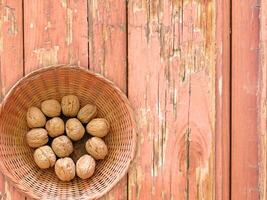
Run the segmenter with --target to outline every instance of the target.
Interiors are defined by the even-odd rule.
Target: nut
[[[30,107],[27,112],[27,123],[29,128],[36,128],[45,126],[46,121],[46,117],[45,116],[39,108],[35,107]]]
[[[49,117],[55,117],[60,116],[61,112],[61,107],[60,103],[56,100],[55,99],[51,99],[49,100],[43,101],[41,104],[41,109],[44,114]]]
[[[75,165],[72,159],[68,157],[64,158],[62,158],[57,160],[55,166],[55,172],[58,178],[63,181],[68,181],[72,180],[75,176]]]
[[[87,123],[91,120],[96,117],[97,113],[97,109],[96,106],[89,104],[85,105],[83,108],[82,107],[78,113],[77,118],[83,123]]]
[[[60,136],[60,135],[64,134],[64,129],[65,127],[64,122],[61,118],[57,117],[55,117],[47,121],[46,125],[45,126],[45,127],[48,132],[49,136],[54,137]]]
[[[46,169],[55,165],[56,160],[56,156],[50,146],[46,145],[46,146],[39,147],[39,148],[35,150],[34,155],[34,160],[37,165],[42,169]]]
[[[85,132],[85,129],[79,120],[75,118],[70,118],[72,119],[67,120],[66,125],[66,132],[67,136],[73,140],[73,141],[77,141],[81,139],[83,136]]]
[[[106,136],[109,131],[110,127],[109,123],[106,119],[102,118],[97,118],[92,120],[87,124],[86,129],[88,133],[94,136],[101,137],[102,137]]]
[[[63,114],[68,117],[73,117],[77,116],[78,110],[79,112],[80,105],[78,97],[74,95],[67,95],[62,98],[61,105]]]
[[[90,178],[93,174],[94,173],[96,164],[94,158],[89,155],[84,155],[77,161],[76,166],[76,173],[80,178],[85,179]]]
[[[27,143],[30,147],[35,148],[45,145],[48,141],[49,140],[48,138],[48,134],[46,130],[42,128],[37,128],[30,130],[26,135],[26,139]]]
[[[54,139],[52,143],[52,148],[55,153],[58,157],[66,157],[70,155],[73,151],[73,145],[71,141],[67,136],[63,135],[61,136],[60,136]]]
[[[107,146],[104,141],[100,138],[96,137],[91,137],[86,143],[86,150],[93,158],[97,160],[104,159],[107,154],[108,154],[108,150]]]

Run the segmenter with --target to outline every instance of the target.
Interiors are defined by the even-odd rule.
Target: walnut
[[[58,157],[66,157],[70,155],[73,151],[73,145],[71,141],[67,136],[63,135],[61,136],[60,136],[54,139],[52,143],[52,148],[55,153]]]
[[[42,127],[44,126],[46,122],[46,118],[45,116],[39,108],[32,106],[34,107],[30,107],[27,112],[27,123],[30,129],[31,128],[35,128]]]
[[[96,106],[89,104],[85,105],[83,108],[82,107],[78,113],[77,118],[83,123],[87,123],[91,120],[96,117],[97,113],[97,109]]]
[[[85,129],[82,124],[79,120],[75,118],[73,118],[69,119],[66,123],[66,133],[70,139],[71,138],[73,141],[77,141],[80,140],[83,136],[85,132]]]
[[[34,160],[37,165],[42,169],[46,169],[55,165],[56,160],[56,156],[50,146],[46,145],[47,146],[43,146],[36,149],[34,153]]]
[[[63,181],[69,181],[73,179],[74,179],[75,175],[75,165],[72,159],[68,157],[64,158],[62,158],[57,160],[55,166],[55,172],[58,178]]]
[[[61,118],[57,117],[55,117],[47,121],[46,125],[45,126],[45,127],[48,132],[49,136],[54,137],[60,136],[60,135],[64,134],[65,129],[64,129],[65,127],[64,122]]]
[[[84,155],[77,161],[76,166],[76,173],[80,178],[85,179],[90,178],[93,174],[95,170],[96,163],[94,159],[89,155]]]
[[[109,131],[110,127],[109,123],[106,119],[102,118],[97,118],[92,120],[87,124],[86,129],[88,133],[94,136],[101,137],[102,137],[106,136]]]
[[[107,146],[104,141],[100,138],[96,137],[91,137],[86,143],[86,150],[93,158],[97,160],[104,159],[107,154],[108,154],[108,150]]]
[[[73,117],[77,116],[78,110],[79,112],[80,105],[78,97],[74,95],[67,95],[62,98],[61,105],[63,114],[68,117]]]
[[[51,99],[49,100],[43,101],[41,104],[41,109],[44,114],[49,117],[55,117],[60,116],[61,112],[61,107],[60,103],[56,100],[55,99]]]
[[[48,134],[46,130],[42,128],[37,128],[30,130],[26,135],[26,139],[27,143],[30,147],[35,148],[45,145],[48,141],[49,140],[48,138]]]

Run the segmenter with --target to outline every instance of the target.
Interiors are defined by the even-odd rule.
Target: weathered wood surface
[[[138,152],[129,173],[129,199],[215,199],[215,193],[215,79],[216,63],[215,44],[216,38],[215,34],[216,26],[216,1],[156,1],[130,0],[128,10],[128,55],[129,59],[128,80],[128,90],[129,98],[135,110],[139,132],[138,139]]]
[[[258,98],[259,107],[258,114],[259,119],[258,124],[260,141],[259,142],[259,184],[260,200],[264,200],[267,199],[267,123],[266,125],[267,119],[267,112],[266,108],[267,94],[267,42],[267,1],[261,1],[260,18],[260,64],[258,85],[258,89],[259,93]]]
[[[258,113],[259,109],[258,100],[258,81],[260,77],[259,58],[259,12],[260,8],[259,1],[255,0],[248,0],[245,4],[242,0],[233,1],[232,8],[232,75],[232,163],[231,161],[232,167],[232,185],[232,200],[240,199],[249,200],[259,199],[259,169],[258,144],[259,140],[258,121]]]
[[[3,97],[9,87],[13,85],[17,79],[35,69],[50,65],[68,63],[83,66],[100,73],[112,80],[123,90],[127,93],[136,113],[137,124],[139,129],[137,154],[128,175],[108,194],[103,199],[229,199],[229,134],[230,62],[229,24],[230,18],[230,0],[158,0],[154,1],[134,0],[125,1],[117,0],[70,0],[44,1],[26,0],[22,1],[12,0],[1,0],[0,37],[1,97]],[[0,189],[3,199],[24,199],[24,196],[14,190],[2,176],[0,180]]]
[[[216,140],[215,150],[216,154],[215,163],[216,172],[215,177],[216,181],[215,186],[216,193],[214,198],[220,200],[230,199],[230,136],[231,138],[230,131],[231,133],[230,127],[231,111],[230,107],[231,95],[231,90],[230,79],[231,71],[230,67],[231,63],[230,56],[231,58],[230,39],[230,19],[231,21],[230,12],[230,0],[217,0],[216,25],[216,51],[217,55],[216,60],[216,127],[216,131],[215,142]]]
[[[22,18],[23,20],[22,0],[16,0],[18,1],[10,0],[0,0],[0,83],[1,95],[1,100],[4,96],[16,81],[23,76],[23,23]],[[16,200],[24,198],[13,186],[9,184],[2,174],[0,176],[0,199],[12,199]]]
[[[80,66],[88,67],[88,41],[87,34],[88,36],[87,11],[87,1],[85,0],[70,1],[66,0],[55,1],[49,0],[45,1],[25,0],[24,3],[24,31],[25,69],[26,74],[38,68],[56,64],[76,64]]]

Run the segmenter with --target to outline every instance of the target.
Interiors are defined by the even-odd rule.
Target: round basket
[[[0,168],[4,175],[19,189],[27,195],[36,199],[75,199],[79,200],[88,199],[95,199],[100,197],[106,193],[126,174],[135,152],[136,143],[135,120],[134,122],[133,112],[125,95],[116,87],[112,83],[101,76],[84,69],[76,67],[64,66],[54,66],[56,67],[43,68],[32,73],[23,78],[11,89],[2,102],[0,114]],[[33,155],[33,149],[29,148],[25,141],[25,135],[29,129],[26,123],[26,115],[27,109],[31,106],[35,106],[39,107],[42,101],[53,98],[60,101],[63,95],[73,94],[78,96],[80,100],[81,106],[90,103],[96,105],[98,109],[98,116],[106,118],[110,123],[111,127],[110,132],[104,139],[109,149],[109,155],[103,160],[98,162],[95,173],[90,179],[84,180],[77,177],[70,182],[62,182],[56,176],[53,168],[46,170],[40,170],[34,162]]]

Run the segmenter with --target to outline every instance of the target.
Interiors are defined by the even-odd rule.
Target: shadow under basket
[[[32,198],[39,199],[76,199],[78,200],[99,198],[110,190],[125,175],[134,156],[136,145],[136,137],[134,116],[127,99],[124,94],[109,81],[99,75],[77,67],[63,66],[57,66],[55,67],[43,68],[28,75],[22,79],[11,89],[2,102],[0,114],[0,168],[3,174],[21,191]],[[60,101],[63,96],[70,94],[77,95],[82,107],[88,103],[96,105],[98,109],[98,117],[104,117],[110,122],[111,128],[109,133],[104,139],[108,146],[109,152],[106,158],[98,163],[94,174],[91,178],[84,180],[77,177],[70,182],[63,182],[58,179],[54,172],[54,168],[47,170],[42,170],[38,168],[33,159],[33,150],[25,143],[25,135],[29,129],[26,123],[26,117],[27,109],[32,106],[40,107],[42,101],[53,98]]]

